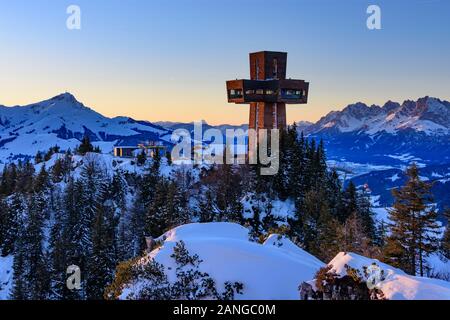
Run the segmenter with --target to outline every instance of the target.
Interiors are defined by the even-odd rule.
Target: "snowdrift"
[[[218,285],[230,280],[244,283],[243,295],[236,295],[236,299],[299,299],[298,287],[300,283],[313,278],[316,271],[325,264],[301,249],[285,238],[273,235],[263,244],[249,241],[248,230],[240,225],[229,223],[195,223],[178,227],[169,231],[159,238],[163,243],[161,247],[151,252],[149,256],[166,267],[169,279],[173,279],[175,266],[174,261],[170,256],[173,252],[173,248],[178,241],[183,240],[191,254],[198,254],[203,261],[199,270],[209,273]],[[126,297],[133,289],[140,287],[138,282],[123,290],[122,297]]]
[[[10,256],[4,257],[0,257],[0,300],[7,300],[9,296],[10,292],[12,288],[12,284],[13,270],[12,271],[13,263],[13,257],[11,254]]]
[[[361,270],[364,266],[368,266],[375,262],[379,266],[385,271],[386,279],[381,283],[380,288],[384,293],[386,298],[390,300],[450,300],[450,282],[441,280],[422,277],[416,277],[408,275],[401,270],[381,262],[375,259],[370,259],[354,253],[347,253],[341,252],[328,264],[333,266],[332,270],[341,275],[346,275],[345,265]]]

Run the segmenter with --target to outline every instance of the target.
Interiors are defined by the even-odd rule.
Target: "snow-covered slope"
[[[345,264],[360,271],[365,266],[369,266],[374,262],[384,270],[386,276],[385,280],[381,282],[380,288],[384,293],[386,298],[392,300],[450,300],[450,282],[422,277],[416,277],[408,275],[401,270],[380,262],[377,260],[364,257],[354,253],[347,253],[341,252],[328,264],[333,266],[332,270],[341,275],[345,275],[346,271]]]
[[[311,279],[317,270],[323,266],[322,262],[293,244],[289,240],[272,236],[263,244],[250,242],[247,229],[239,225],[231,223],[207,223],[203,224],[195,223],[178,227],[169,231],[159,239],[163,241],[162,247],[151,252],[149,256],[165,266],[167,270],[170,266],[169,279],[174,277],[175,267],[171,257],[175,243],[183,239],[190,254],[198,254],[203,261],[200,266],[200,270],[208,273],[219,284],[228,281],[238,281],[244,284],[243,295],[237,295],[237,299],[299,299],[298,287],[301,282]],[[130,293],[139,288],[139,283],[133,283],[123,291],[122,297],[126,297]]]
[[[162,141],[166,143],[170,142],[170,130],[142,121],[138,121],[125,117],[108,118],[85,106],[76,100],[74,96],[69,93],[64,93],[48,100],[25,106],[6,107],[0,105],[0,161],[6,162],[21,155],[34,156],[37,151],[46,151],[51,147],[57,145],[64,150],[76,147],[84,136],[88,135],[95,145],[99,145],[104,152],[109,152],[115,144],[134,144],[139,141],[151,140]]]
[[[12,288],[12,284],[13,270],[12,271],[13,263],[13,256],[1,257],[0,255],[0,301],[3,300],[7,300],[9,296],[10,292]]]

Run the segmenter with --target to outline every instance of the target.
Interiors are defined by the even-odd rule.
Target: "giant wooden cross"
[[[239,104],[250,104],[249,129],[282,129],[286,128],[286,104],[306,104],[308,96],[309,83],[302,80],[286,79],[287,53],[283,52],[262,51],[260,52],[250,53],[250,80],[243,79],[227,81],[227,86],[228,102]]]

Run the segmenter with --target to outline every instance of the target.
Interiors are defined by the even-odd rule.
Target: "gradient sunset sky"
[[[124,115],[151,121],[191,121],[203,119],[213,124],[225,123],[240,124],[248,121],[248,106],[228,104],[226,100],[225,80],[249,77],[248,53],[263,50],[288,51],[288,77],[304,79],[310,82],[310,97],[308,105],[287,106],[288,122],[303,120],[315,121],[330,111],[341,109],[348,104],[360,101],[370,104],[381,104],[390,99],[398,102],[427,95],[450,100],[450,1],[446,0],[340,0],[281,0],[277,1],[237,0],[32,0],[0,0],[0,104],[9,106],[26,104],[46,99],[66,91],[73,93],[81,102],[107,116]],[[82,29],[77,32],[66,29],[66,8],[72,4],[80,5],[82,13]],[[382,14],[382,30],[369,31],[366,26],[366,10],[369,4],[379,4]]]

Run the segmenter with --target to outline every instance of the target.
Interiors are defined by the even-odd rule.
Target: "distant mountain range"
[[[374,197],[376,206],[390,206],[393,200],[391,190],[404,184],[406,179],[404,172],[404,167],[414,162],[420,165],[421,179],[433,182],[433,192],[438,208],[443,209],[450,206],[450,102],[430,97],[423,97],[416,101],[406,100],[402,104],[390,101],[381,106],[369,106],[363,103],[356,103],[348,106],[341,111],[334,111],[323,117],[317,122],[312,124],[302,123],[299,127],[299,131],[303,131],[308,138],[323,139],[325,144],[330,166],[335,168],[344,173],[348,178],[346,182],[351,181],[360,186],[365,185],[369,187]]]
[[[400,164],[409,160],[413,160],[427,164],[444,164],[450,162],[450,102],[424,96],[416,101],[407,100],[401,104],[389,101],[380,107],[375,105],[369,106],[363,103],[352,104],[340,111],[334,111],[325,116],[315,123],[308,125],[302,125],[301,129],[307,136],[325,140],[329,158],[343,161],[364,162],[375,164]]]
[[[324,139],[329,159],[362,163],[399,165],[412,160],[426,164],[444,164],[450,162],[450,102],[424,96],[416,101],[407,100],[401,104],[389,101],[381,107],[376,105],[368,106],[363,103],[356,103],[348,106],[341,111],[333,111],[315,123],[300,121],[297,128],[311,138]],[[87,135],[106,152],[112,150],[113,145],[134,144],[145,141],[160,141],[166,144],[171,144],[170,137],[173,130],[182,128],[193,132],[193,123],[138,121],[128,117],[108,118],[85,106],[69,93],[65,93],[47,100],[25,106],[6,107],[0,105],[0,161],[7,161],[20,157],[33,156],[38,151],[43,151],[56,144],[63,149],[74,148],[83,136]],[[225,125],[212,126],[203,121],[203,129],[216,128],[225,133],[225,129],[248,129],[247,125]]]
[[[424,96],[416,101],[407,100],[401,104],[389,101],[382,106],[369,106],[363,103],[356,103],[348,106],[341,111],[333,111],[315,123],[302,121],[298,123],[298,130],[304,132],[307,138],[324,139],[330,166],[344,173],[346,181],[353,180],[357,185],[368,184],[375,195],[379,195],[379,205],[391,205],[390,189],[404,183],[403,168],[413,161],[421,165],[424,178],[435,182],[434,188],[440,207],[450,206],[450,102]],[[0,165],[20,158],[31,158],[39,151],[45,151],[56,144],[63,150],[74,149],[85,135],[89,136],[94,145],[100,146],[103,152],[111,152],[114,145],[133,145],[147,141],[157,141],[170,146],[172,132],[177,129],[186,129],[193,132],[193,123],[138,121],[128,117],[120,117],[108,118],[85,106],[69,93],[64,93],[47,100],[25,106],[4,107],[0,105]],[[247,129],[248,125],[224,125],[212,126],[203,121],[203,129],[216,128],[225,133],[226,129]]]

